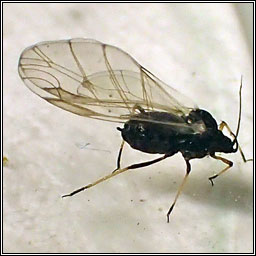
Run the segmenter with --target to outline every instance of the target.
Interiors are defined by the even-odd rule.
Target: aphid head
[[[228,153],[232,153],[237,151],[238,150],[234,148],[234,141],[233,141],[228,137],[223,134],[222,131],[218,131],[218,136],[216,136],[212,146],[213,146],[214,150],[214,151],[219,152]]]

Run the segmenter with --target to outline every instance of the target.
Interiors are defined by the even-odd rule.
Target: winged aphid
[[[225,158],[215,155],[216,152],[235,153],[239,149],[245,163],[247,161],[238,143],[237,138],[239,131],[241,116],[241,99],[242,77],[239,93],[240,99],[239,118],[235,135],[224,121],[219,126],[210,113],[194,106],[190,107],[183,105],[180,100],[183,96],[174,89],[164,83],[143,67],[127,53],[116,47],[93,40],[85,39],[66,40],[45,42],[37,44],[26,49],[21,54],[18,67],[20,77],[32,91],[50,103],[75,114],[101,120],[124,123],[123,128],[117,127],[123,137],[117,160],[117,168],[110,174],[92,183],[63,196],[64,197],[71,196],[96,185],[110,178],[128,170],[145,167],[170,157],[179,152],[181,153],[186,163],[186,173],[173,202],[167,214],[167,222],[175,204],[191,170],[190,160],[207,156],[220,160],[227,165],[222,171],[209,178],[212,184],[214,179],[232,167],[233,163]],[[121,157],[125,141],[133,148],[146,153],[164,155],[153,160],[136,164],[121,168]],[[226,127],[232,139],[224,135],[222,131]]]

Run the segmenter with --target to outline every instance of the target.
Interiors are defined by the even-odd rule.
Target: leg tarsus
[[[74,191],[69,194],[66,194],[62,196],[62,198],[66,197],[70,197],[77,193],[81,192],[86,189],[87,189],[91,186],[93,185],[91,184],[88,185],[83,187],[82,187]]]
[[[173,209],[175,204],[173,203],[170,208],[167,214],[167,223],[169,223],[169,217]]]
[[[209,177],[209,181],[210,181],[212,186],[214,186],[213,178],[214,180],[217,176],[218,178],[218,175],[213,175],[215,176]]]

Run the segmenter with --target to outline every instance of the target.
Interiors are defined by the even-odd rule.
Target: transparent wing
[[[24,50],[19,61],[19,72],[20,76],[25,83],[32,91],[52,104],[68,111],[82,116],[111,121],[124,122],[130,118],[138,108],[147,111],[162,111],[174,113],[180,116],[187,115],[192,110],[179,103],[177,99],[182,97],[176,90],[166,85],[134,60],[130,55],[118,48],[110,45],[104,44],[98,41],[87,39],[74,39],[67,40],[44,42],[37,44]]]

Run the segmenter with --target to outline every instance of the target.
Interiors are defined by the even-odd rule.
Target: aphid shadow
[[[251,214],[253,202],[253,193],[252,186],[244,179],[239,175],[236,175],[230,172],[242,174],[238,166],[234,166],[229,172],[215,180],[214,186],[213,187],[208,179],[211,175],[211,165],[207,165],[205,168],[204,174],[200,173],[195,174],[197,167],[195,163],[190,176],[182,192],[181,197],[189,198],[187,200],[193,200],[195,204],[202,204],[209,205],[212,207],[222,208],[228,210],[242,211],[246,213]],[[149,182],[145,182],[144,187],[145,185],[144,191],[150,191],[150,198],[153,200],[164,194],[170,198],[170,204],[182,180],[185,171],[180,167],[171,167],[172,174],[162,168],[160,173],[155,174],[151,173]],[[183,171],[181,175],[181,171]]]

